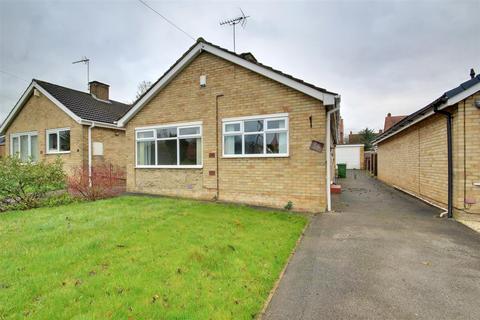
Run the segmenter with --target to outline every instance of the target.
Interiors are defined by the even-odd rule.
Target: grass
[[[35,319],[106,319],[250,319],[258,314],[306,223],[306,217],[281,212],[263,211],[244,206],[228,205],[174,199],[126,196],[97,202],[78,203],[52,208],[42,208],[26,211],[12,211],[0,215],[0,319],[30,318]]]

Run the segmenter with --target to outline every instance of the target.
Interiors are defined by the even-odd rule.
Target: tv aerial
[[[84,57],[77,61],[72,62],[72,64],[84,63],[87,67],[87,88],[88,90],[89,82],[89,64],[90,60],[85,56]]]
[[[245,28],[247,21],[247,20],[250,16],[245,15],[245,14],[241,8],[238,9],[241,11],[241,16],[231,19],[224,20],[220,22],[220,26],[228,25],[233,27],[233,45],[234,53],[236,50],[236,41],[235,37],[236,29],[236,25],[239,24],[244,28]]]

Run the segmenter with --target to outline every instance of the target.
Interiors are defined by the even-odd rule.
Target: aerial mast
[[[77,61],[72,62],[72,64],[83,63],[87,66],[87,90],[89,90],[89,61],[90,61],[85,55],[83,58]]]
[[[236,25],[240,23],[242,27],[245,28],[247,22],[247,18],[251,17],[250,16],[246,16],[242,9],[240,7],[241,15],[241,16],[232,19],[228,19],[220,22],[220,26],[228,25],[233,27],[233,51],[236,52]]]

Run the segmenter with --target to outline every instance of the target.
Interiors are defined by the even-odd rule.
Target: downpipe
[[[88,171],[89,187],[92,187],[92,132],[92,128],[96,127],[95,126],[95,124],[93,121],[90,126],[88,128]]]
[[[331,118],[331,114],[340,110],[340,107],[337,103],[334,109],[327,111],[326,138],[326,175],[326,182],[327,204],[327,212],[330,212],[332,210],[331,199]]]
[[[447,120],[447,155],[448,159],[447,163],[448,169],[448,197],[447,218],[453,218],[453,152],[452,147],[453,149],[452,140],[452,113],[442,110],[438,110],[438,106],[436,104],[433,109],[435,113],[440,114],[445,116]]]
[[[216,126],[216,151],[215,149],[216,155],[215,153],[216,161],[216,191],[215,200],[218,201],[219,199],[220,194],[219,183],[220,183],[219,178],[219,148],[220,144],[219,137],[219,128],[218,130],[219,124],[219,98],[223,97],[224,95],[220,93],[216,95],[215,100],[215,106]]]

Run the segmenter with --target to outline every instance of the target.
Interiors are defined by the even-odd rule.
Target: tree
[[[376,134],[373,129],[366,127],[366,128],[362,130],[359,132],[360,136],[360,142],[365,145],[365,151],[367,151],[372,150],[373,146],[372,145],[372,141],[376,138]]]
[[[137,87],[136,99],[138,99],[140,97],[151,87],[152,83],[152,82],[144,80],[140,82]]]

